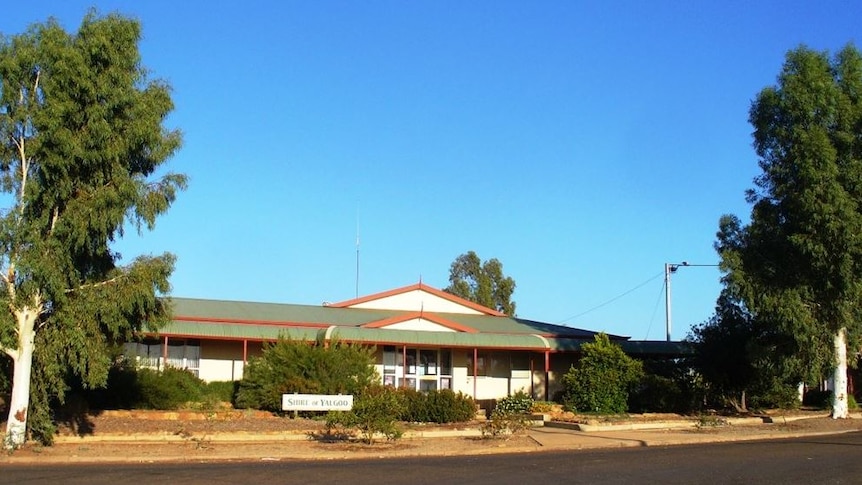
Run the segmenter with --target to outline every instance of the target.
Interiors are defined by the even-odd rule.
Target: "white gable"
[[[412,311],[424,311],[438,313],[483,314],[481,312],[460,304],[430,293],[420,289],[416,289],[408,292],[395,294],[356,304],[350,306],[350,308],[378,309],[387,310]]]
[[[428,331],[445,332],[455,332],[455,330],[421,318],[417,318],[385,326],[380,328],[400,330]]]

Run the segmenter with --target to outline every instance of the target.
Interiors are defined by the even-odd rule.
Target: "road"
[[[862,481],[862,432],[845,434],[769,441],[728,443],[690,446],[630,448],[598,451],[541,452],[516,455],[491,455],[464,457],[425,457],[375,460],[291,461],[240,463],[208,463],[104,465],[6,466],[0,471],[0,484],[117,484],[136,483],[205,484],[212,485],[242,483],[361,484],[397,483],[426,484],[466,483],[477,484],[574,483],[605,484],[738,484],[761,483],[804,484],[850,484]]]

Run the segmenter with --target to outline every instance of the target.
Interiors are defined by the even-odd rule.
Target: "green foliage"
[[[246,367],[236,395],[236,407],[260,409],[280,412],[283,393],[334,394],[358,394],[377,379],[374,369],[374,348],[345,344],[333,339],[329,344],[297,341],[281,337],[276,343],[266,345],[262,356],[250,360]]]
[[[833,398],[833,391],[824,391],[817,389],[813,389],[804,393],[803,400],[803,405],[823,409],[827,408],[831,405]]]
[[[792,405],[793,390],[801,375],[800,367],[802,363],[797,357],[798,347],[791,337],[780,331],[764,318],[755,318],[738,297],[732,294],[731,288],[726,287],[719,296],[715,315],[708,321],[694,328],[687,339],[695,353],[688,361],[693,369],[704,380],[704,399],[711,408],[731,407],[736,411],[748,411],[748,400],[756,407],[786,407]]]
[[[630,389],[643,375],[642,363],[625,354],[619,345],[611,343],[607,335],[601,333],[596,335],[595,342],[582,345],[582,358],[563,377],[564,396],[563,397],[564,405],[570,409],[582,412],[603,413],[607,414],[622,413],[627,410],[627,402]]]
[[[0,398],[5,403],[8,398],[8,393],[11,393],[12,377],[12,362],[7,355],[0,354]]]
[[[444,291],[503,313],[509,316],[514,316],[516,311],[516,303],[510,300],[516,286],[515,281],[510,277],[504,276],[501,262],[494,258],[483,263],[474,251],[459,255],[451,265],[449,278],[450,284]]]
[[[531,413],[549,413],[554,409],[555,403],[546,401],[535,401],[532,406],[530,410]]]
[[[214,406],[224,403],[233,403],[239,386],[239,383],[235,381],[214,381],[206,383],[203,390],[203,394],[205,403],[210,403]]]
[[[862,238],[858,237],[862,224],[862,114],[862,54],[850,44],[834,56],[802,47],[789,51],[775,85],[763,89],[752,104],[749,119],[754,129],[754,145],[762,172],[754,181],[755,187],[748,192],[747,201],[752,205],[750,223],[745,225],[733,214],[720,219],[717,245],[726,288],[741,299],[759,324],[769,329],[770,339],[754,353],[759,373],[768,373],[779,385],[766,386],[779,391],[793,382],[816,382],[836,365],[832,336],[846,328],[849,348],[858,348],[862,326]]]
[[[531,420],[529,414],[533,404],[533,400],[519,391],[518,394],[504,398],[498,401],[488,420],[483,423],[480,429],[483,437],[492,439],[505,438],[525,432],[531,424]]]
[[[653,374],[645,374],[631,393],[629,397],[629,410],[638,413],[652,412],[669,413],[677,413],[690,411],[689,404],[685,398],[679,382],[671,378]]]
[[[160,371],[145,368],[138,370],[137,381],[140,391],[140,399],[139,406],[146,409],[171,410],[187,407],[187,403],[200,402],[204,383],[190,372],[185,370],[168,367]]]
[[[366,387],[354,397],[354,404],[351,411],[341,412],[331,412],[327,414],[327,428],[331,429],[339,427],[358,430],[363,441],[367,443],[373,443],[375,435],[382,434],[388,440],[397,440],[402,436],[402,432],[397,423],[397,417],[404,412],[404,399],[397,390],[391,387],[375,384]]]
[[[119,256],[110,246],[129,226],[152,229],[158,216],[166,212],[186,183],[185,175],[169,174],[153,177],[180,146],[180,133],[162,126],[174,106],[166,83],[148,80],[138,50],[140,23],[114,14],[102,18],[91,12],[85,17],[77,33],[67,34],[55,20],[34,26],[22,34],[0,39],[0,187],[9,206],[0,213],[0,307],[0,348],[18,352],[16,335],[36,335],[32,377],[15,385],[28,387],[30,434],[43,441],[50,441],[52,403],[63,401],[68,379],[75,378],[89,388],[104,385],[112,362],[109,350],[143,328],[155,329],[170,319],[169,303],[157,297],[167,292],[174,259],[171,255],[139,257],[126,266],[118,266]]]
[[[224,404],[231,402],[237,383],[230,381],[223,381],[206,383],[188,371],[171,367],[161,371],[145,368],[139,369],[125,361],[120,361],[110,370],[107,384],[104,388],[90,389],[76,389],[76,392],[82,392],[87,408],[96,410],[117,409],[153,409],[164,410],[187,409],[216,410]]]
[[[495,411],[499,410],[502,414],[525,414],[530,413],[534,404],[534,400],[521,389],[514,394],[500,399],[496,401]]]
[[[751,398],[751,404],[754,409],[769,409],[773,408],[786,409],[795,409],[800,406],[797,385],[783,384],[777,381],[772,381],[772,385],[763,388],[763,390]]]
[[[431,423],[444,423],[465,422],[474,419],[476,411],[475,401],[469,396],[462,393],[456,393],[450,390],[438,390],[426,392],[421,392],[411,389],[402,388],[397,390],[404,404],[404,410],[400,416],[401,421]]]

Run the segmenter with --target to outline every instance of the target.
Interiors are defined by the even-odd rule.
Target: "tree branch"
[[[76,288],[66,289],[64,292],[67,294],[87,289],[95,288],[108,285],[117,281],[125,277],[125,274],[103,281],[96,283],[88,284],[79,286]]]
[[[18,351],[14,349],[3,347],[4,348],[0,349],[4,353],[14,360],[12,361],[17,361],[18,355]]]

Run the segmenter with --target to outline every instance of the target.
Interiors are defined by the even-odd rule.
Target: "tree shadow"
[[[67,396],[65,402],[59,407],[55,413],[55,420],[59,428],[63,428],[80,437],[95,434],[95,424],[92,418],[101,414],[103,410],[91,410],[85,397],[76,393]]]
[[[328,429],[316,431],[311,431],[306,434],[307,438],[312,441],[316,441],[322,443],[336,443],[351,442],[356,440],[355,434],[341,429],[336,429]]]

